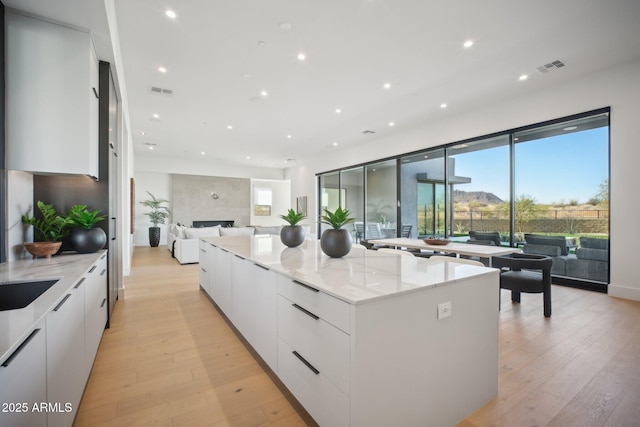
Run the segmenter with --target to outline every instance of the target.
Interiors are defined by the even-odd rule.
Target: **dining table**
[[[522,252],[521,249],[507,246],[500,246],[477,244],[457,242],[450,241],[445,244],[430,244],[421,239],[407,238],[388,238],[384,239],[368,239],[367,242],[375,245],[383,245],[396,248],[401,248],[425,250],[429,251],[454,254],[458,257],[465,256],[484,258],[489,260],[489,265],[491,265],[491,258],[495,256],[499,256]]]

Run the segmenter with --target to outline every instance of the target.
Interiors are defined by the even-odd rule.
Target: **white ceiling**
[[[221,160],[229,163],[282,168],[287,157],[306,162],[342,147],[366,143],[373,138],[390,135],[424,123],[436,123],[441,116],[479,108],[498,99],[523,97],[544,87],[561,84],[585,74],[640,58],[640,0],[461,0],[439,1],[413,0],[240,0],[228,1],[192,0],[105,0],[115,5],[135,156],[167,156],[176,158]],[[92,30],[101,58],[112,61],[115,54],[102,41],[109,40],[103,0],[4,0],[5,5]],[[567,65],[543,75],[537,67],[559,59]],[[174,90],[171,97],[150,93],[151,86]],[[178,14],[174,21],[163,14],[170,7]],[[308,55],[304,63],[295,58],[301,51]],[[466,39],[475,41],[471,49],[462,47]],[[530,76],[525,82],[517,80],[522,73]],[[280,29],[280,23],[289,23],[290,30]],[[167,74],[159,73],[158,66],[167,67]],[[363,130],[374,130],[375,135],[363,135]],[[152,152],[145,143],[157,144]]]

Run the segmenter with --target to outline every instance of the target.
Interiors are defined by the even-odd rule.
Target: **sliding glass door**
[[[396,237],[397,223],[397,198],[396,159],[372,164],[365,166],[366,182],[366,208],[365,237],[368,239],[375,239]]]

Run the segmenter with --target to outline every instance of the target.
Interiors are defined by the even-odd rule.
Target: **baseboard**
[[[610,284],[608,287],[608,293],[610,296],[632,300],[640,301],[640,288],[633,288],[621,286],[614,285]]]

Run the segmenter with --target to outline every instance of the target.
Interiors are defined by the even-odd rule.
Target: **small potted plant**
[[[334,258],[339,258],[349,253],[352,246],[352,242],[351,235],[348,230],[341,228],[346,224],[353,222],[355,218],[351,217],[349,210],[338,207],[334,212],[324,209],[325,215],[322,216],[320,222],[331,226],[332,228],[326,230],[322,233],[320,241],[322,251],[327,255]]]
[[[289,209],[287,215],[280,215],[280,218],[284,220],[289,224],[282,227],[280,234],[281,241],[288,247],[297,247],[305,240],[305,232],[304,228],[297,224],[305,217],[303,213],[297,212],[293,209]]]
[[[95,227],[96,224],[104,220],[105,216],[99,215],[100,209],[89,211],[86,205],[74,205],[69,212],[67,216],[69,222],[72,227],[70,231],[68,240],[72,249],[80,253],[93,253],[103,248],[107,241],[107,236],[103,229]]]
[[[146,192],[152,198],[141,202],[140,203],[147,207],[151,208],[151,211],[143,214],[149,216],[153,227],[149,227],[149,239],[151,247],[157,247],[160,241],[161,231],[157,224],[165,224],[165,219],[169,217],[170,211],[168,207],[161,205],[164,203],[168,203],[168,200],[156,198],[156,197],[148,191]]]
[[[53,205],[44,203],[38,200],[37,207],[42,215],[42,219],[31,217],[27,214],[22,215],[22,224],[34,226],[34,236],[38,241],[24,243],[25,248],[32,254],[33,258],[40,256],[44,256],[49,259],[53,254],[58,252],[62,244],[62,239],[68,235],[69,231],[67,227],[69,225],[69,221],[66,217],[59,214]]]

